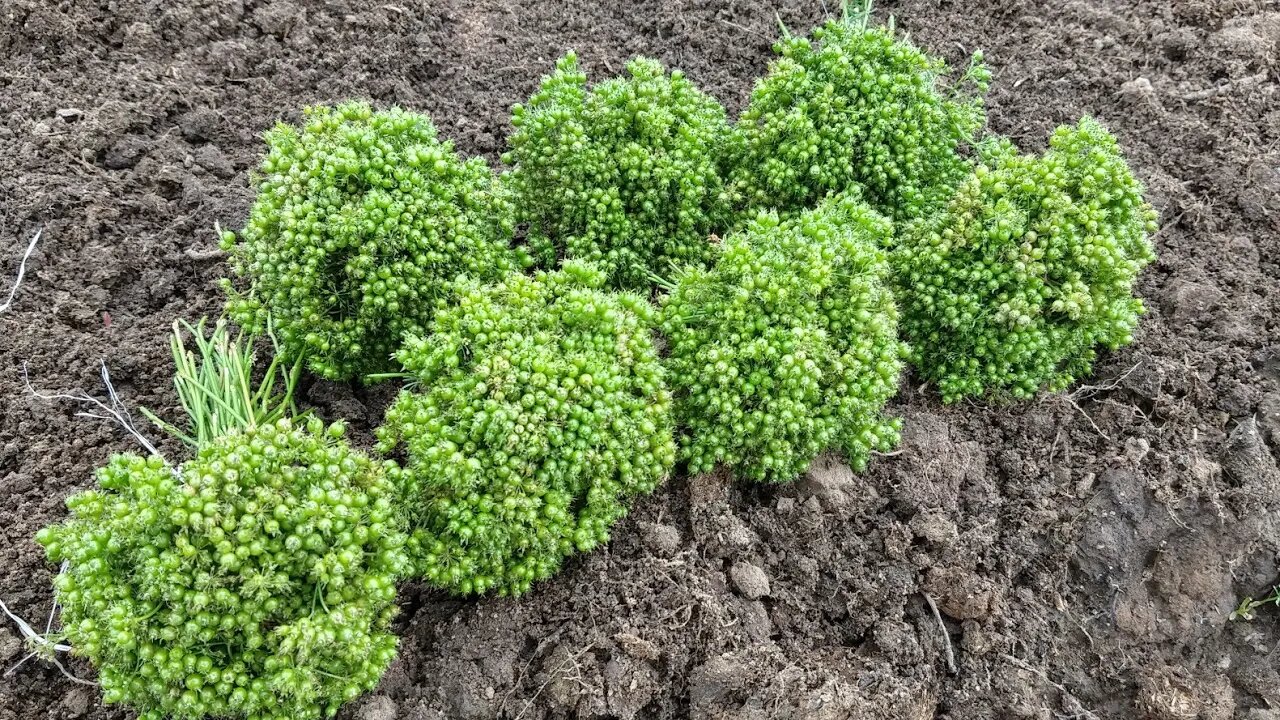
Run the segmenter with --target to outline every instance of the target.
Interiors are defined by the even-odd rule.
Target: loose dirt
[[[401,592],[402,652],[376,693],[342,711],[343,720],[470,718],[1109,718],[1277,720],[1280,716],[1280,612],[1265,608],[1253,622],[1227,620],[1239,597],[1264,593],[1277,579],[1280,398],[1280,4],[1253,0],[976,0],[915,0],[882,4],[912,38],[956,60],[980,46],[995,72],[990,125],[1030,149],[1041,149],[1052,127],[1094,113],[1116,132],[1160,212],[1159,258],[1139,286],[1149,308],[1134,345],[1099,362],[1095,377],[1071,393],[1014,405],[942,405],[911,377],[895,405],[907,424],[903,447],[858,476],[824,458],[802,482],[781,489],[735,486],[720,474],[674,478],[617,528],[612,542],[521,599],[456,600],[412,584]],[[460,150],[498,161],[511,104],[525,98],[563,50],[576,47],[593,78],[619,71],[633,53],[675,64],[736,113],[768,61],[778,19],[802,33],[825,14],[820,0],[581,2],[266,0],[9,0],[0,11],[0,285],[4,293],[31,234],[45,230],[13,308],[0,317],[0,599],[41,624],[50,609],[52,573],[31,535],[64,515],[63,498],[91,484],[93,468],[133,443],[117,426],[73,416],[77,407],[31,398],[22,374],[39,390],[100,392],[99,365],[105,361],[126,404],[173,411],[166,333],[172,320],[217,312],[223,263],[212,228],[240,224],[252,198],[247,177],[263,147],[259,133],[303,105],[358,96],[429,112]],[[0,681],[0,720],[132,717],[42,663],[30,662]],[[303,398],[322,415],[347,417],[365,443],[394,389],[312,383]],[[0,624],[0,672],[25,655],[12,625]]]

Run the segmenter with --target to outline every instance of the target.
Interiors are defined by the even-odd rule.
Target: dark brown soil
[[[1028,404],[940,406],[935,394],[908,384],[897,403],[908,428],[901,454],[878,459],[862,477],[823,460],[803,483],[778,489],[733,487],[718,475],[674,479],[617,528],[613,542],[519,600],[458,601],[412,585],[402,591],[402,653],[377,692],[341,714],[362,720],[462,718],[1112,718],[1277,720],[1280,716],[1280,612],[1265,608],[1252,623],[1227,620],[1240,596],[1261,594],[1278,578],[1280,398],[1280,4],[1258,0],[977,0],[912,0],[883,6],[914,39],[954,58],[981,46],[996,73],[990,124],[1029,148],[1041,148],[1050,128],[1091,112],[1117,132],[1161,213],[1160,257],[1140,283],[1150,309],[1134,346],[1103,360],[1088,387]],[[171,321],[218,311],[221,263],[212,227],[244,220],[262,130],[305,104],[360,96],[429,112],[461,150],[497,161],[511,104],[525,97],[563,49],[576,48],[596,78],[620,70],[627,56],[643,52],[679,66],[736,112],[769,59],[776,12],[791,29],[804,31],[824,15],[822,0],[581,2],[268,0],[7,0],[0,9],[0,289],[3,298],[28,237],[45,228],[13,308],[0,317],[0,599],[41,626],[49,610],[51,569],[30,537],[62,514],[64,497],[91,484],[91,469],[134,444],[117,426],[74,416],[75,405],[33,399],[23,384],[25,366],[36,389],[101,391],[98,366],[105,360],[124,402],[165,410],[174,404],[165,336]],[[130,717],[40,662],[0,679],[0,720]],[[365,439],[393,390],[314,384],[306,398],[324,414],[346,416]],[[13,626],[0,622],[0,672],[25,655]]]

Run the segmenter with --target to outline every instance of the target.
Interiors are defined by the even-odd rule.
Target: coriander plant
[[[197,447],[195,457],[176,465],[159,456],[117,455],[97,472],[98,487],[69,498],[70,518],[37,534],[51,561],[65,564],[55,581],[65,640],[96,667],[105,702],[131,705],[143,720],[233,718],[252,720],[303,720],[332,716],[343,703],[374,687],[396,652],[397,640],[388,628],[395,611],[395,583],[407,567],[404,530],[384,468],[345,444],[340,422],[326,428],[317,418],[296,423],[290,416],[292,382],[285,380],[283,393],[276,392],[275,362],[260,386],[250,382],[251,352],[219,326],[210,340],[198,337],[196,356],[175,338],[180,398],[191,417],[190,431],[172,429]]]
[[[605,292],[606,273],[593,265],[570,260],[558,271],[528,276],[513,274],[495,284],[464,283],[457,304],[437,314],[429,335],[409,341],[399,355],[417,386],[406,389],[392,405],[378,434],[384,452],[401,447],[407,460],[399,477],[414,528],[410,549],[417,571],[433,584],[464,595],[494,589],[506,595],[526,592],[534,581],[550,576],[567,556],[607,541],[611,525],[625,514],[633,497],[652,491],[666,477],[674,460],[670,399],[651,333],[654,312],[640,296]]]
[[[978,52],[959,81],[947,83],[948,65],[896,35],[893,27],[870,27],[870,2],[858,9],[845,8],[844,16],[814,30],[812,39],[787,35],[774,46],[780,56],[755,86],[750,102],[735,126],[739,144],[732,177],[733,193],[746,208],[748,220],[760,208],[775,208],[787,214],[812,207],[828,194],[860,185],[866,200],[882,213],[898,220],[923,216],[939,204],[968,170],[962,150],[985,125],[983,99],[990,77]]]
[[[783,221],[773,212],[760,215],[743,230],[726,238],[711,269],[690,268],[677,278],[663,304],[661,326],[669,344],[668,368],[674,393],[677,423],[682,429],[680,449],[692,472],[707,471],[722,462],[749,479],[786,483],[804,471],[818,454],[829,448],[840,450],[857,470],[863,468],[872,450],[888,450],[897,442],[899,423],[882,415],[883,405],[896,393],[903,351],[897,335],[897,310],[891,293],[883,244],[892,231],[890,223],[851,194],[829,199],[815,209]]]
[[[492,279],[513,267],[514,260],[507,246],[513,229],[509,203],[482,159],[461,160],[425,116],[396,108],[376,112],[365,103],[351,102],[334,107],[307,108],[301,128],[281,123],[265,135],[269,150],[262,164],[257,198],[242,232],[223,236],[234,273],[248,281],[242,293],[226,280],[229,313],[242,327],[261,332],[270,314],[287,354],[306,356],[309,369],[327,379],[344,380],[394,369],[393,355],[405,333],[421,334],[460,274]]]
[[[937,385],[946,402],[990,392],[1028,398],[1042,388],[1058,391],[1090,371],[1099,346],[1114,349],[1130,342],[1144,303],[1131,292],[1137,274],[1156,257],[1149,236],[1156,229],[1156,219],[1114,138],[1102,125],[1087,116],[1074,126],[1058,127],[1042,156],[1019,154],[1009,141],[993,140],[983,148],[981,163],[955,193],[943,213],[908,226],[892,256],[903,305],[903,330],[913,349],[913,361],[920,374]]]
[[[603,81],[590,88],[574,53],[568,53],[527,103],[513,107],[514,131],[504,161],[512,167],[509,178],[520,219],[528,224],[528,243],[534,257],[549,267],[565,256],[599,263],[615,287],[647,290],[652,272],[665,272],[672,263],[704,262],[709,254],[708,235],[719,230],[730,220],[730,205],[721,174],[722,145],[730,134],[725,112],[716,100],[698,90],[678,69],[667,73],[659,62],[639,57],[627,63],[627,76]]]

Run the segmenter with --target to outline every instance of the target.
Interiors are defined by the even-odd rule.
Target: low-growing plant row
[[[1043,154],[1030,154],[987,132],[983,97],[991,78],[978,53],[959,74],[888,27],[873,26],[863,6],[801,37],[784,32],[773,61],[737,121],[686,76],[645,57],[628,62],[624,76],[592,83],[569,52],[526,103],[515,106],[501,171],[457,154],[424,114],[354,102],[306,109],[302,124],[271,129],[247,223],[221,239],[231,258],[226,314],[242,329],[174,328],[175,384],[190,421],[185,427],[148,416],[191,448],[186,459],[119,454],[98,472],[98,487],[69,499],[70,518],[37,536],[57,564],[62,643],[94,663],[106,702],[130,704],[145,718],[322,719],[376,684],[397,650],[391,627],[397,582],[413,576],[450,593],[523,594],[574,555],[608,541],[612,525],[674,472],[698,473],[723,465],[745,481],[788,483],[823,452],[839,452],[856,471],[897,444],[901,422],[886,411],[906,365],[947,403],[970,397],[1010,400],[1062,389],[1089,372],[1098,351],[1131,343],[1143,305],[1132,293],[1136,276],[1152,259],[1155,216],[1113,137],[1093,118],[1054,131]],[[304,369],[330,381],[403,381],[370,455],[346,443],[342,426],[296,413],[291,396]],[[271,338],[266,376],[254,375],[254,342]]]

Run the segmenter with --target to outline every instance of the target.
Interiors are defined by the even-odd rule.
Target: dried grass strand
[[[16,278],[13,286],[6,301],[0,307],[0,313],[7,311],[11,306],[24,277],[27,263],[43,233],[43,228],[39,228],[31,239],[26,249],[20,262]]]
[[[23,363],[23,381],[28,391],[36,398],[47,401],[67,400],[89,406],[89,410],[77,412],[76,416],[113,421],[122,427],[152,455],[161,455],[154,445],[138,430],[128,409],[119,398],[111,381],[106,362],[102,361],[100,371],[101,377],[108,394],[110,405],[88,394],[82,390],[77,390],[72,393],[42,393],[34,389],[29,380],[27,364]]]

